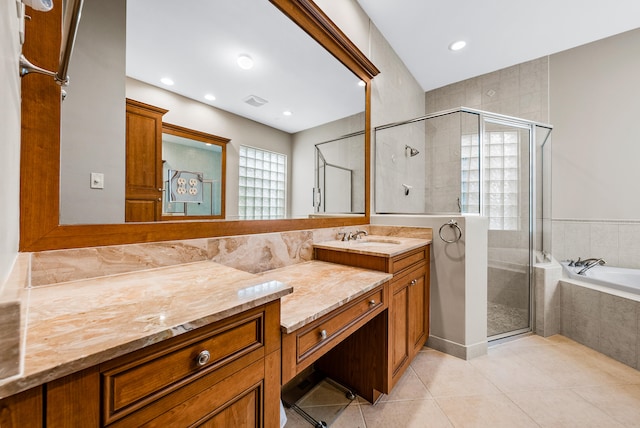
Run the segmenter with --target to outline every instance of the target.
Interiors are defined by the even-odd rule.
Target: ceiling
[[[390,1],[372,0],[357,0],[425,91],[541,57],[640,27],[640,0],[539,0],[535,1],[513,0],[397,0]],[[468,45],[462,50],[453,53],[447,48],[451,43],[463,39]],[[630,54],[639,55],[639,51]]]
[[[296,132],[359,113],[364,110],[365,93],[357,77],[269,2],[265,0],[241,0],[223,1],[201,0],[127,0],[126,74],[130,77],[290,133]],[[242,70],[235,61],[240,54],[249,54],[255,62],[251,70]],[[264,99],[267,103],[258,107],[248,104],[244,101],[251,96]],[[167,86],[160,83],[163,76],[174,80],[174,85]],[[214,94],[215,100],[204,99],[206,94]],[[290,116],[282,115],[285,110],[292,112]]]
[[[364,107],[364,89],[357,86],[357,78],[266,0],[213,1],[209,0],[137,0],[127,2],[127,75],[131,77],[290,133],[297,132],[361,112]],[[357,0],[425,91],[554,53],[640,27],[640,0],[538,0],[532,3],[521,0],[392,0]],[[249,53],[255,61],[255,67],[249,71],[238,69],[235,60],[239,53]],[[268,103],[261,107],[253,107],[243,101],[251,95],[266,99]],[[467,42],[466,48],[457,52],[450,51],[447,46],[460,38]],[[170,87],[160,84],[161,77],[171,77],[176,84]],[[216,100],[210,101],[203,98],[206,93],[215,94]],[[283,116],[285,109],[292,112],[292,116]]]

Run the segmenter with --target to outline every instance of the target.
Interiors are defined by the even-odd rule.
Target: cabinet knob
[[[157,199],[159,202],[163,200],[160,198]]]
[[[158,188],[158,191],[161,192],[164,190],[162,188]]]
[[[376,301],[372,299],[372,300],[369,301],[370,308],[371,307],[372,307],[376,305]]]
[[[327,331],[323,329],[323,330],[320,331],[320,338],[323,340],[327,338]]]
[[[198,354],[197,359],[197,365],[199,366],[203,366],[209,362],[211,356],[209,352],[210,351],[204,350]]]
[[[410,284],[412,286],[416,284],[417,282],[417,280],[415,279],[411,281]]]

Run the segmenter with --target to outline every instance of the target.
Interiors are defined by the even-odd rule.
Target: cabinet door
[[[198,427],[205,428],[248,427],[253,427],[257,428],[261,426],[260,417],[260,388],[256,387],[225,408],[217,414]]]
[[[131,100],[127,100],[126,123],[126,186],[125,221],[153,221],[160,220],[162,209],[162,117],[166,110],[161,109]]]
[[[43,427],[43,411],[42,388],[37,387],[0,400],[0,427],[4,428],[39,427]]]
[[[392,291],[393,295],[391,303],[390,315],[391,321],[391,354],[392,376],[394,379],[401,368],[408,362],[410,346],[408,338],[409,328],[409,313],[410,307],[408,282],[403,278],[392,283]]]
[[[418,353],[427,340],[428,332],[428,301],[429,297],[428,282],[426,278],[426,273],[424,267],[415,273],[415,278],[411,279],[408,289],[409,312],[408,321],[409,324],[408,329],[409,343],[411,350],[411,355],[413,356]]]

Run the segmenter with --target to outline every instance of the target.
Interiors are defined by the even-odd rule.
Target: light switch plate
[[[90,187],[93,189],[104,189],[104,174],[102,173],[96,173],[92,172],[91,175]]]

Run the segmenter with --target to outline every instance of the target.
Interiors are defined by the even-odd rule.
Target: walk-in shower
[[[532,330],[532,268],[536,255],[550,253],[550,142],[551,126],[526,120],[463,107],[375,128],[375,211],[379,214],[431,214],[480,215],[488,218],[487,334],[492,339]],[[420,162],[403,154],[408,146],[425,155]],[[404,191],[407,185],[411,186],[411,192]]]

